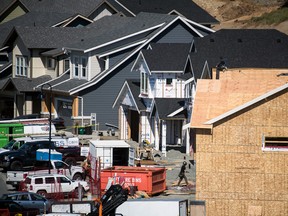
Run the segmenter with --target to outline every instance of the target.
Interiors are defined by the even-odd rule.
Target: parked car
[[[58,194],[60,193],[70,197],[79,197],[77,198],[83,197],[85,193],[89,191],[89,186],[87,182],[85,181],[78,181],[72,180],[66,176],[65,175],[57,174],[37,174],[39,175],[35,175],[27,176],[25,180],[24,181],[24,187],[23,189],[28,191],[31,192],[37,193],[43,196],[44,197],[53,197],[52,193],[53,194]]]
[[[39,209],[35,208],[25,208],[16,202],[11,200],[0,200],[0,209],[2,210],[7,209],[7,211],[9,211],[7,215],[15,215],[30,216],[34,216],[39,215],[40,212]],[[5,215],[7,214],[2,214]]]
[[[18,192],[3,194],[0,199],[5,200],[11,200],[17,203],[23,207],[27,209],[35,208],[39,209],[40,213],[45,213],[50,212],[51,205],[53,202],[53,200],[49,200],[46,198],[36,193],[23,191],[20,191]]]
[[[49,161],[35,161],[35,163],[31,166],[27,167],[23,167],[23,171],[7,171],[6,176],[6,184],[10,184],[14,186],[14,187],[18,187],[20,183],[24,180],[25,180],[26,176],[31,175],[38,174],[49,173]],[[74,180],[82,180],[84,176],[83,172],[83,168],[81,166],[77,166],[69,165],[66,163],[62,161],[58,160],[51,160],[50,163],[50,173],[55,174],[63,174],[70,178]]]
[[[0,167],[6,170],[22,170],[26,166],[33,166],[36,160],[36,153],[38,149],[50,149],[48,148],[54,149],[62,154],[62,159],[65,163],[69,164],[76,165],[76,161],[84,161],[86,156],[81,156],[81,148],[78,146],[74,146],[65,148],[61,146],[59,147],[56,146],[56,141],[52,141],[50,144],[48,140],[40,140],[31,142],[27,142],[22,145],[18,150],[10,151],[0,153]]]

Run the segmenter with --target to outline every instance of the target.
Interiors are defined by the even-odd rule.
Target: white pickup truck
[[[6,178],[6,184],[9,184],[15,187],[18,187],[19,185],[28,175],[43,174],[49,173],[49,168],[48,161],[37,161],[35,165],[32,167],[26,167],[25,166],[24,171],[7,171]],[[74,180],[82,180],[83,178],[83,170],[81,166],[69,166],[69,165],[62,161],[56,160],[50,160],[51,164],[50,171],[51,174],[62,174]]]

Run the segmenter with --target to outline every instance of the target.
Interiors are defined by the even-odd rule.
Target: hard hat
[[[185,161],[184,160],[183,165],[186,165],[188,163]]]

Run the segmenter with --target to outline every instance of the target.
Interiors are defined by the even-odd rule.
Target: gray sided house
[[[164,155],[166,155],[166,146],[171,145],[185,145],[189,148],[189,131],[187,125],[189,121],[192,97],[196,84],[194,80],[190,61],[188,56],[192,48],[191,43],[151,43],[147,48],[141,50],[131,69],[133,73],[139,74],[139,80],[126,80],[115,100],[113,107],[119,109],[120,139],[131,139],[139,142],[145,140],[152,144],[156,150],[161,150]]]
[[[115,99],[118,93],[126,79],[140,79],[140,74],[131,69],[141,49],[149,47],[149,43],[191,43],[195,37],[202,37],[213,32],[212,30],[208,28],[182,18],[178,16],[145,13],[141,13],[134,18],[116,17],[114,16],[102,18],[100,21],[104,19],[115,19],[110,23],[116,26],[113,28],[108,33],[95,38],[90,40],[85,40],[80,44],[74,45],[74,47],[67,48],[71,58],[71,73],[75,72],[73,60],[73,56],[79,54],[79,48],[84,48],[83,55],[89,56],[88,65],[88,73],[96,74],[81,85],[67,91],[72,96],[76,98],[75,103],[78,111],[77,115],[74,115],[75,123],[83,122],[83,118],[89,122],[91,118],[91,113],[96,113],[97,120],[100,130],[107,130],[106,123],[113,125],[118,126],[118,109],[112,108]],[[140,137],[135,136],[136,141],[140,141]],[[75,82],[71,78],[68,82]],[[57,90],[58,85],[52,88]]]

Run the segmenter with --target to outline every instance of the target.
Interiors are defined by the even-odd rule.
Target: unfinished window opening
[[[265,151],[288,151],[288,137],[269,137],[263,136],[262,150]]]

